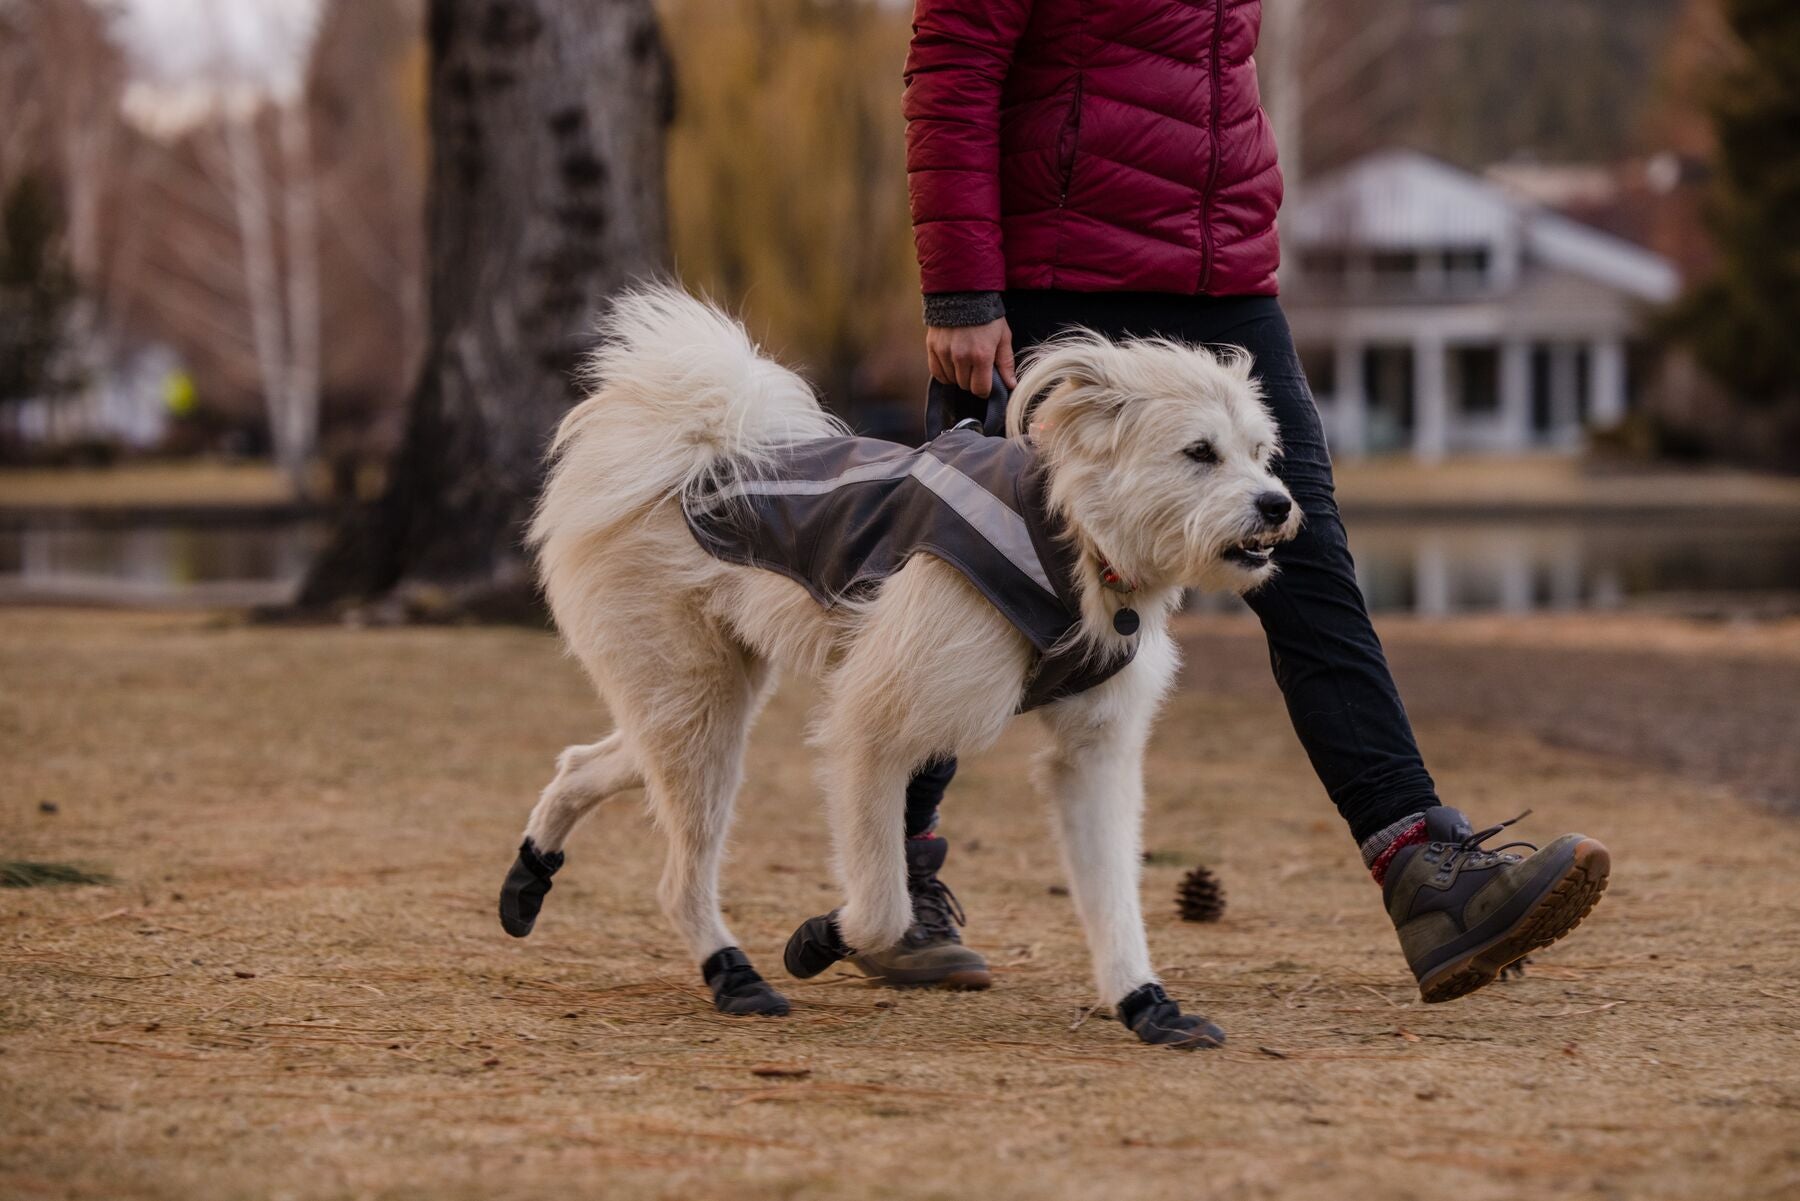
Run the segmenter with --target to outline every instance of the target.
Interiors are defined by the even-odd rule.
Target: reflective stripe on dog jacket
[[[1019,706],[1022,712],[1093,687],[1120,671],[1135,654],[1135,638],[1123,654],[1100,651],[1076,637],[1080,606],[1073,578],[1075,561],[1045,500],[1043,475],[1028,445],[955,429],[916,450],[866,438],[831,438],[781,448],[770,471],[695,495],[686,506],[687,523],[700,545],[720,560],[778,572],[800,583],[824,608],[861,595],[896,572],[916,553],[929,553],[957,570],[1029,640],[1039,655]]]

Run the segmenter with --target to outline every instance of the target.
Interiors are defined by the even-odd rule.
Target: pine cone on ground
[[[1194,922],[1216,922],[1222,917],[1225,907],[1224,889],[1218,877],[1206,866],[1197,866],[1185,875],[1178,889],[1176,900],[1179,914],[1183,920]]]
[[[1532,961],[1530,956],[1526,956],[1501,969],[1498,978],[1501,982],[1516,979],[1523,979],[1526,975],[1526,968]]]

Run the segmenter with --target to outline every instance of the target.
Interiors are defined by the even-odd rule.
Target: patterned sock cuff
[[[1398,850],[1397,844],[1403,836],[1410,833],[1415,826],[1422,826],[1425,814],[1421,811],[1402,817],[1362,842],[1360,846],[1365,866],[1373,870],[1378,860],[1386,856],[1391,859],[1390,850]]]
[[[1393,841],[1377,858],[1370,868],[1372,878],[1379,887],[1385,885],[1385,877],[1394,859],[1403,848],[1426,841],[1426,824],[1421,821]]]
[[[904,826],[905,836],[909,839],[926,839],[938,837],[936,833],[939,823],[939,813],[934,810],[930,815],[928,820],[921,826],[916,823],[912,814],[908,814]]]
[[[1363,844],[1363,861],[1377,884],[1388,883],[1388,865],[1402,848],[1426,841],[1426,815],[1414,814],[1410,817],[1404,817]]]

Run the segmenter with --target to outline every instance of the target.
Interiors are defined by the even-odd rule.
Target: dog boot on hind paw
[[[852,956],[856,952],[845,943],[837,923],[838,914],[835,910],[828,914],[808,919],[792,934],[784,952],[784,965],[789,974],[800,979],[808,979],[818,975],[834,964]]]
[[[708,958],[701,966],[703,977],[713,995],[716,1010],[722,1014],[737,1015],[785,1016],[790,1012],[789,1002],[760,976],[740,948],[733,946],[724,948]]]
[[[1226,1040],[1225,1032],[1202,1016],[1182,1014],[1178,1006],[1157,983],[1142,986],[1126,996],[1114,1007],[1119,1020],[1147,1044],[1166,1046],[1180,1050],[1222,1047]]]
[[[509,935],[520,939],[529,935],[541,910],[544,898],[552,887],[551,877],[564,863],[564,854],[560,852],[541,853],[528,837],[521,844],[517,858],[506,876],[499,901],[499,913],[502,926]]]

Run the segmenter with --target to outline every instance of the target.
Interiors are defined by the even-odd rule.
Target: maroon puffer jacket
[[[1260,0],[917,0],[905,92],[912,213],[925,293],[997,291],[1006,287],[1157,291],[1187,294],[1274,294],[1279,256],[1275,219],[1283,190],[1271,130],[1260,106],[1253,54],[1260,27]]]

